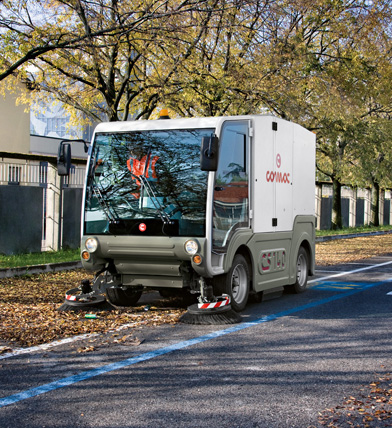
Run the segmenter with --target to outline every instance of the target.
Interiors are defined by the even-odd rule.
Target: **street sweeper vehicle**
[[[82,211],[81,259],[84,268],[97,273],[92,287],[87,283],[82,284],[80,293],[71,292],[66,295],[69,301],[84,302],[105,295],[109,302],[118,306],[136,305],[144,289],[158,289],[163,296],[181,294],[185,291],[197,296],[197,303],[189,307],[184,322],[221,314],[225,320],[239,321],[237,313],[245,308],[250,294],[265,298],[286,288],[298,293],[305,291],[308,276],[314,273],[315,239],[315,135],[301,126],[270,115],[254,115],[103,123],[97,125],[89,151]],[[59,169],[66,175],[70,161],[69,144],[65,143],[59,149]]]

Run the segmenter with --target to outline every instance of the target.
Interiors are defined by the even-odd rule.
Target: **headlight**
[[[193,255],[197,253],[199,250],[199,245],[197,241],[193,240],[189,240],[185,242],[185,250],[189,255]]]
[[[98,246],[98,241],[94,238],[88,238],[85,242],[85,246],[87,250],[91,253],[95,252],[97,250]]]

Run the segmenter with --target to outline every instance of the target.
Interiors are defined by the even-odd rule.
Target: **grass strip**
[[[12,255],[0,255],[0,269],[4,269],[18,267],[55,263],[67,262],[80,260],[80,249],[65,249],[60,251],[49,251],[37,253],[33,253]]]

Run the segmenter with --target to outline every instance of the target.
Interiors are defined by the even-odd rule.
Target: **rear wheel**
[[[296,270],[296,282],[289,287],[290,291],[297,293],[301,293],[305,291],[307,286],[308,272],[309,266],[308,255],[306,251],[303,247],[300,247],[297,257]]]
[[[110,303],[116,306],[135,306],[140,298],[142,294],[143,290],[141,287],[135,288],[110,287],[106,289],[106,296]]]
[[[250,281],[250,277],[248,264],[245,258],[242,255],[238,254],[234,257],[233,263],[230,269],[226,274],[218,276],[214,278],[214,293],[218,296],[225,294],[229,295],[231,299],[231,305],[232,309],[238,312],[242,311],[246,306],[249,297]]]

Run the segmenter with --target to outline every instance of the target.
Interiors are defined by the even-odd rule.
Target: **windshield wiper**
[[[94,196],[96,197],[101,208],[110,224],[117,224],[121,221],[119,217],[113,208],[110,207],[107,202],[106,199],[97,185],[93,185],[92,188]]]
[[[172,223],[169,216],[164,210],[163,205],[160,203],[156,193],[155,192],[152,187],[148,180],[145,176],[139,176],[139,178],[143,185],[154,207],[164,224],[170,224]]]

